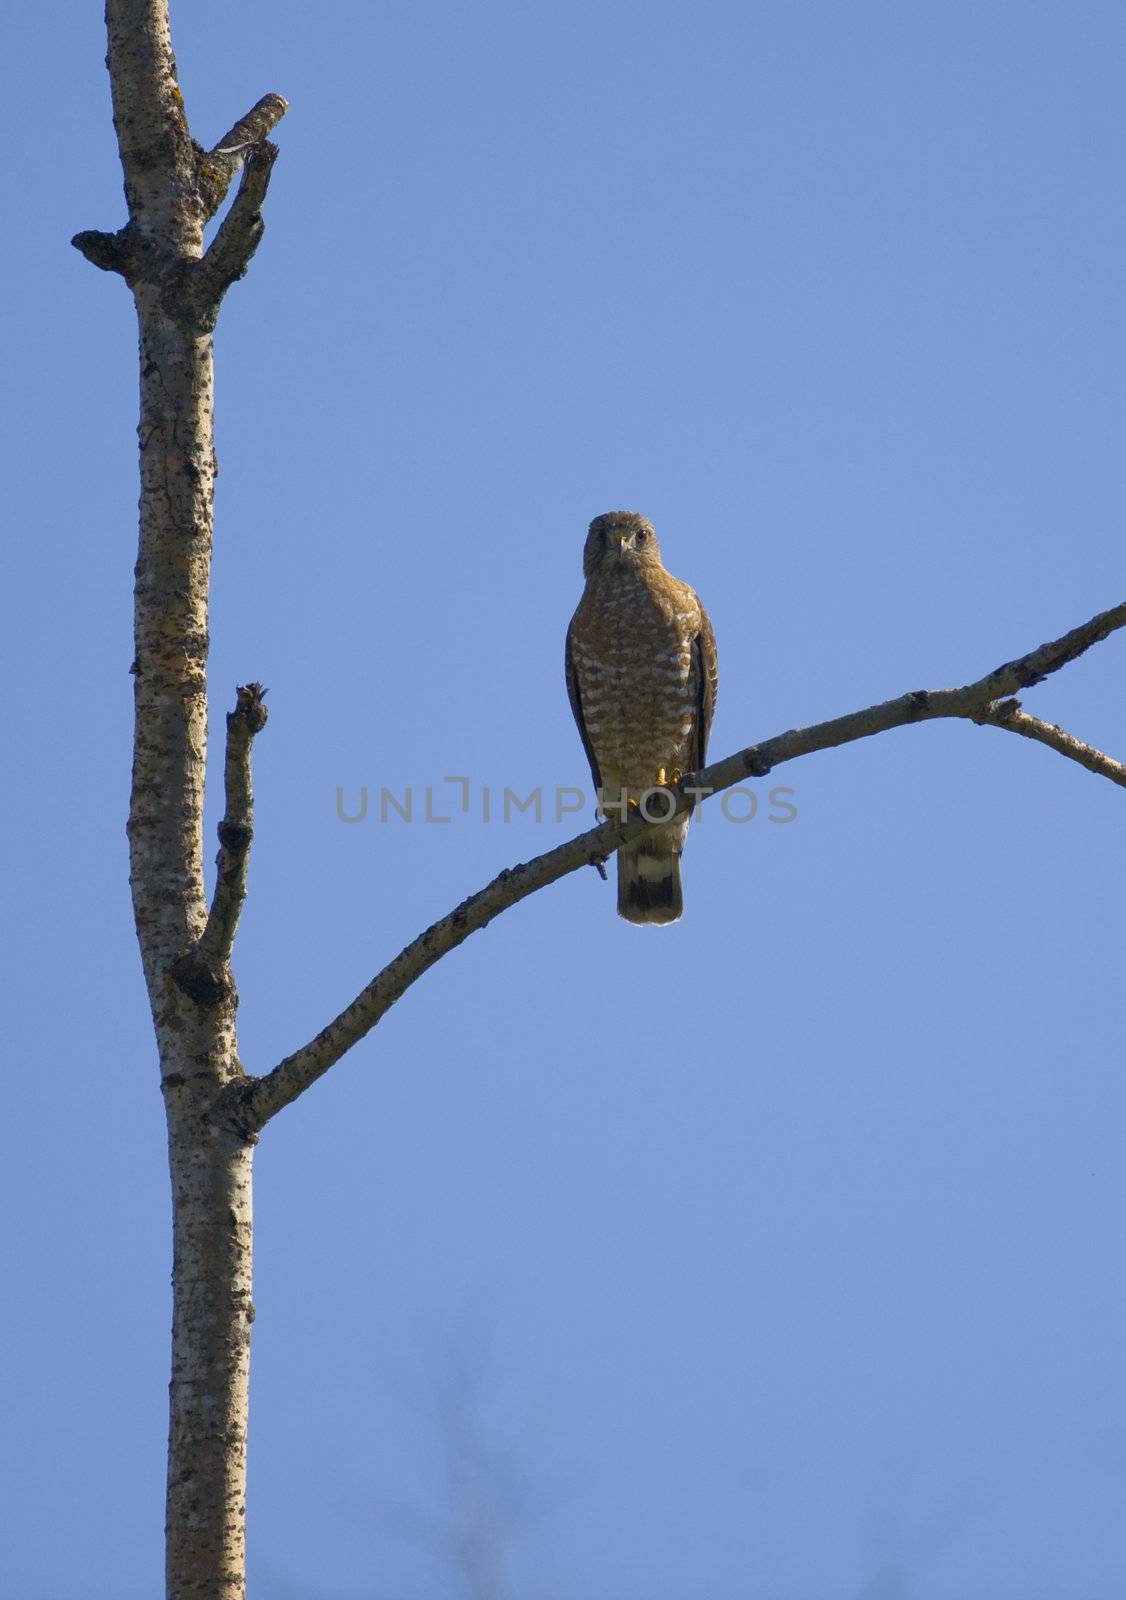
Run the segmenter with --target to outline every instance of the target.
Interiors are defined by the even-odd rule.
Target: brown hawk
[[[567,633],[566,672],[569,697],[602,807],[609,816],[623,817],[627,805],[640,803],[647,790],[671,785],[704,766],[718,683],[716,643],[710,620],[693,590],[665,570],[651,523],[636,512],[609,512],[591,522],[583,559],[586,587]],[[683,910],[679,863],[690,818],[686,812],[668,825],[655,824],[641,838],[618,851],[618,913],[630,922],[664,924],[679,920]],[[660,818],[666,803],[662,795],[648,800],[643,814]]]

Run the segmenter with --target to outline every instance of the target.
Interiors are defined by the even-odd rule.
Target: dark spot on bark
[[[223,848],[234,853],[244,854],[249,847],[253,834],[252,828],[245,823],[223,820],[218,825],[217,830],[219,841]]]
[[[169,977],[176,986],[199,1006],[208,1008],[218,1006],[229,996],[231,987],[229,979],[225,973],[217,972],[195,951],[189,951],[175,960],[169,970]]]
[[[1044,681],[1046,674],[1037,672],[1026,666],[1017,671],[1017,677],[1020,687],[1027,688],[1034,686]]]
[[[248,1109],[252,1101],[253,1088],[259,1080],[244,1075],[231,1081],[219,1095],[210,1114],[212,1119],[234,1132],[248,1145],[257,1145],[259,1133],[249,1125]]]

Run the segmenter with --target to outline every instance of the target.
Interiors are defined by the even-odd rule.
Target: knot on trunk
[[[229,969],[219,968],[207,961],[197,948],[178,956],[169,969],[168,978],[196,1004],[205,1008],[216,1008],[234,995],[234,984]]]

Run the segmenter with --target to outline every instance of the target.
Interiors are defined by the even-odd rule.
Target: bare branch
[[[635,819],[623,826],[609,821],[530,861],[505,870],[403,949],[323,1031],[266,1075],[234,1082],[225,1093],[232,1117],[241,1130],[255,1132],[320,1077],[374,1027],[394,1002],[443,956],[506,909],[584,865],[599,865],[625,843],[641,835],[649,823]],[[782,762],[920,721],[959,718],[1011,727],[1014,711],[1002,716],[995,703],[1066,665],[1126,622],[1126,602],[963,688],[912,692],[852,714],[786,733],[738,752],[685,779],[673,796],[677,813],[691,808],[696,798],[723,791],[748,776],[763,777]],[[1124,769],[1092,750],[1098,761],[1085,760],[1075,752],[1079,742],[1055,728],[1046,743],[1119,783]],[[1043,737],[1021,723],[1014,730],[1034,737]],[[1025,717],[1038,731],[1050,726]]]
[[[241,118],[228,131],[217,143],[211,154],[215,155],[232,146],[239,146],[256,143],[267,136],[280,121],[288,109],[288,102],[282,95],[272,92],[265,95]]]
[[[209,966],[222,970],[230,960],[240,913],[245,900],[250,847],[253,836],[253,797],[251,777],[251,754],[253,738],[266,724],[268,714],[261,683],[238,686],[236,709],[228,713],[225,767],[226,812],[218,827],[219,846],[217,881],[205,929],[199,943],[199,954]]]
[[[1090,771],[1107,778],[1114,783],[1126,788],[1126,766],[1073,736],[1057,725],[1048,723],[1023,712],[1018,700],[1004,700],[971,719],[980,724],[1006,729],[1041,743],[1079,764]]]
[[[225,814],[217,829],[220,843],[217,880],[205,927],[198,941],[171,964],[168,976],[200,1007],[215,1007],[223,1004],[235,993],[230,961],[241,910],[245,901],[250,847],[253,836],[253,797],[251,777],[251,749],[254,736],[265,726],[268,715],[261,683],[238,686],[236,709],[228,714],[225,765]]]
[[[191,273],[187,292],[202,322],[213,323],[221,301],[229,286],[244,275],[265,231],[262,209],[278,147],[264,138],[251,147],[246,157],[238,192],[214,239],[201,260]]]
[[[1006,663],[970,685],[956,689],[914,691],[890,701],[808,728],[791,731],[732,755],[706,769],[696,781],[715,792],[727,788],[745,776],[763,776],[782,762],[920,721],[953,718],[973,719],[991,704],[1039,682],[1072,661],[1126,623],[1126,603],[1099,614],[1057,640],[1047,642],[1025,656]]]
[[[200,168],[201,181],[207,217],[213,216],[222,203],[231,182],[248,152],[265,140],[287,111],[288,103],[280,94],[270,93],[261,98],[202,158]]]

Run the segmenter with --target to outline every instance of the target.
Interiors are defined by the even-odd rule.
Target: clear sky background
[[[562,682],[562,635],[579,594],[585,524],[611,507],[643,510],[715,619],[722,672],[713,754],[912,689],[962,683],[1123,599],[1126,9],[1114,3],[311,4],[177,0],[174,35],[193,132],[209,145],[267,89],[289,96],[261,251],[224,306],[217,339],[219,476],[212,652],[213,729],[248,678],[269,684],[270,725],[255,747],[258,832],[237,959],[244,1061],[259,1072],[307,1039],[407,940],[502,868],[569,837],[577,822],[481,820],[480,793],[587,781]],[[686,919],[667,931],[627,927],[592,870],[536,895],[440,963],[352,1055],[266,1131],[259,1151],[250,1505],[252,1600],[1108,1600],[1126,1588],[1122,792],[1044,749],[987,728],[924,725],[800,761],[759,786],[760,814],[741,827],[706,807],[685,854]],[[13,12],[5,55],[5,310],[8,1072],[0,1192],[5,1224],[2,1592],[22,1600],[150,1600],[160,1584],[171,1246],[162,1107],[126,885],[132,574],[136,532],[136,330],[128,291],[68,248],[71,233],[124,220],[99,3],[69,0]],[[1122,757],[1125,638],[1117,635],[1024,702]],[[470,811],[444,825],[377,820],[380,786],[457,800],[445,774],[470,778]],[[794,788],[795,821],[769,822],[772,784]],[[374,798],[365,823],[337,820],[337,787],[353,810],[363,784]]]

